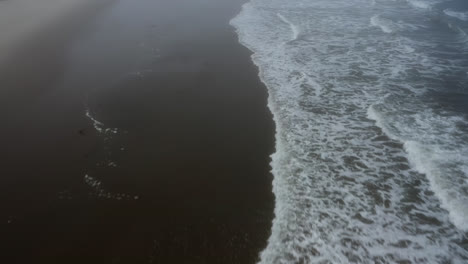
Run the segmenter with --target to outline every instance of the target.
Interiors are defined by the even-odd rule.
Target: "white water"
[[[94,191],[89,194],[97,198],[104,199],[126,200],[138,200],[140,196],[133,196],[128,194],[122,193],[113,193],[103,188],[103,186],[102,182],[91,176],[87,174],[84,177],[84,182]]]
[[[89,109],[86,109],[85,116],[92,121],[93,125],[93,126],[97,132],[98,132],[101,134],[110,134],[108,133],[114,134],[118,133],[118,129],[116,128],[105,128],[105,125],[101,122],[94,118]]]
[[[292,38],[291,41],[296,40],[298,38],[299,34],[299,29],[292,23],[289,20],[279,13],[278,12],[278,17],[284,22],[290,26],[292,34]]]
[[[395,31],[395,28],[393,24],[390,20],[382,18],[378,15],[375,15],[371,17],[370,21],[372,26],[379,27],[381,28],[384,33],[391,33]]]
[[[423,7],[423,1],[404,6],[401,1],[337,0],[333,1],[279,0],[256,0],[244,5],[242,12],[230,22],[237,30],[241,43],[253,51],[253,61],[259,67],[261,80],[267,85],[269,94],[269,107],[274,115],[277,128],[276,153],[272,155],[273,191],[276,197],[275,217],[267,248],[261,253],[261,263],[445,263],[467,263],[468,252],[460,241],[467,231],[468,163],[468,122],[452,110],[440,110],[427,94],[432,90],[442,88],[448,75],[466,72],[463,60],[439,57],[436,40],[421,41],[411,37],[414,33],[422,34],[430,25],[424,11],[414,8],[415,4]],[[450,43],[450,48],[460,48],[456,42]],[[424,2],[429,8],[436,2]]]
[[[458,12],[450,9],[446,9],[445,11],[444,9],[444,13],[449,16],[457,18],[464,21],[468,21],[468,12]]]
[[[117,168],[118,164],[113,160],[114,154],[110,144],[115,136],[120,132],[119,129],[106,127],[104,123],[96,119],[91,113],[90,109],[86,108],[85,116],[91,121],[94,128],[96,130],[103,141],[99,152],[102,157],[101,161],[88,168],[88,173],[83,177],[84,181],[91,189],[90,196],[99,199],[128,200],[138,200],[140,196],[136,196],[124,193],[114,193],[104,188],[101,180],[99,180],[100,172],[104,170],[111,170]],[[120,151],[124,151],[125,147],[120,147]],[[64,196],[62,193],[60,196]]]
[[[440,199],[443,207],[447,209],[452,222],[459,228],[463,230],[468,230],[468,192],[466,191],[468,187],[468,183],[466,175],[468,175],[468,147],[465,146],[468,139],[468,135],[453,135],[461,132],[457,131],[457,126],[461,124],[467,126],[467,121],[460,117],[440,116],[436,115],[428,110],[420,113],[414,113],[408,116],[404,116],[383,117],[384,113],[388,111],[388,109],[378,111],[374,108],[386,108],[385,104],[377,104],[369,107],[369,118],[376,120],[378,124],[386,134],[395,139],[404,142],[404,148],[408,154],[408,158],[413,167],[419,172],[425,174],[429,180],[432,189]],[[411,126],[407,124],[403,126],[399,122],[410,122],[410,119],[416,122]],[[405,127],[408,131],[401,131],[401,129],[395,129],[395,127]],[[460,148],[459,144],[465,145]]]
[[[432,9],[433,6],[438,3],[443,2],[439,0],[407,0],[408,3],[413,7],[421,9]]]

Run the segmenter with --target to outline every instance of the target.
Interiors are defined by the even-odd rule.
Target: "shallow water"
[[[253,60],[260,70],[260,77],[269,89],[269,105],[277,124],[276,152],[273,156],[274,192],[276,199],[275,218],[268,246],[261,254],[261,263],[464,263],[468,260],[467,232],[468,228],[468,90],[468,23],[464,20],[468,5],[462,1],[405,1],[401,0],[307,1],[254,0],[244,6],[242,12],[230,22],[237,30],[241,42],[254,52]]]

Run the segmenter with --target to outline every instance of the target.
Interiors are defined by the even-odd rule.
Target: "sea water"
[[[268,244],[261,254],[261,263],[468,263],[468,15],[468,3],[464,0],[449,1],[439,0],[254,0],[244,5],[240,14],[230,22],[236,29],[241,42],[253,52],[252,57],[269,92],[269,105],[276,123],[276,152],[272,155],[273,189],[276,199],[275,216]]]

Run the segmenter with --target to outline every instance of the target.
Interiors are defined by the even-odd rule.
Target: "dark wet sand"
[[[11,263],[89,263],[254,263],[267,242],[273,216],[274,198],[271,191],[270,156],[274,147],[274,125],[267,105],[267,93],[250,58],[250,52],[238,43],[234,29],[227,24],[240,10],[243,1],[188,0],[166,1],[134,0],[117,2],[101,11],[92,19],[88,18],[79,29],[72,26],[46,32],[52,36],[60,36],[53,44],[63,48],[54,50],[45,32],[33,45],[25,45],[10,61],[18,70],[0,68],[0,86],[9,87],[1,93],[2,128],[0,140],[1,146],[0,213],[1,247],[6,250],[2,262]],[[85,114],[87,109],[107,128],[117,128],[117,133],[99,133]],[[98,189],[85,182],[85,174],[102,183]]]

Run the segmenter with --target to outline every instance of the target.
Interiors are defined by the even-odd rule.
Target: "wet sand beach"
[[[136,0],[132,1],[115,1],[79,11],[79,15],[69,16],[27,35],[29,42],[10,49],[0,69],[2,131],[0,157],[2,161],[0,185],[2,248],[6,250],[2,260],[11,263],[148,263],[255,263],[269,236],[275,200],[271,191],[270,155],[274,150],[274,124],[267,106],[267,90],[258,78],[258,71],[249,58],[251,53],[238,43],[237,36],[228,21],[239,12],[244,1],[185,0],[169,1]]]

